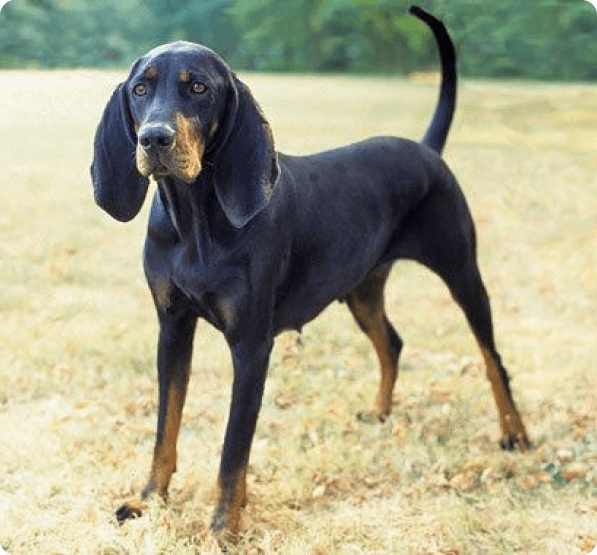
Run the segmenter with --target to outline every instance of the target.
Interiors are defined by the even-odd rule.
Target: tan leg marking
[[[374,315],[375,319],[375,323],[371,329],[367,334],[373,344],[379,360],[381,377],[378,391],[375,402],[375,411],[378,420],[384,422],[391,413],[393,391],[397,375],[396,361],[391,353],[392,349],[385,322],[386,318],[382,309]]]
[[[147,499],[156,492],[163,501],[167,503],[168,493],[168,488],[172,475],[176,469],[177,450],[176,445],[179,432],[184,401],[184,394],[175,385],[171,385],[168,394],[168,408],[162,441],[154,447],[154,455],[149,479],[140,496],[126,502],[117,511],[117,519],[121,522],[129,518],[140,517],[148,505]]]
[[[234,484],[225,489],[219,477],[217,482],[218,498],[218,504],[212,522],[212,528],[214,532],[220,540],[226,542],[235,540],[240,529],[241,521],[241,509],[247,504],[247,498],[246,477],[247,469],[245,465],[239,472]]]
[[[514,443],[523,451],[531,445],[527,435],[523,422],[505,383],[496,362],[489,352],[483,347],[480,348],[485,362],[487,376],[490,382],[498,410],[502,437],[501,442],[503,448],[512,448]]]
[[[184,395],[175,384],[171,384],[169,389],[168,396],[168,408],[164,428],[163,441],[155,446],[154,455],[150,477],[150,483],[152,483],[156,492],[165,500],[167,500],[167,492],[172,474],[176,471],[177,451],[176,447],[182,416],[182,410],[184,402]]]
[[[389,327],[383,306],[383,298],[377,307],[372,308],[363,302],[353,299],[350,304],[353,314],[374,346],[380,366],[380,382],[373,409],[361,411],[357,417],[364,422],[385,422],[391,412],[393,391],[397,376],[397,358],[394,354],[391,340]]]

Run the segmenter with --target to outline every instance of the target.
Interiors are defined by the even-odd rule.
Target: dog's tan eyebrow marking
[[[158,76],[158,71],[156,67],[154,66],[149,66],[144,72],[144,77],[148,79],[154,79]]]
[[[179,78],[180,82],[184,83],[188,83],[191,81],[192,77],[191,72],[187,70],[181,70],[179,73]]]

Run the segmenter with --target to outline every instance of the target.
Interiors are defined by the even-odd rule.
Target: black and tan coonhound
[[[442,22],[415,6],[410,11],[430,26],[438,44],[442,65],[442,80],[439,103],[422,142],[381,136],[309,156],[289,156],[276,152],[269,124],[248,89],[213,50],[195,44],[177,41],[154,49],[134,63],[125,82],[118,85],[106,107],[96,133],[91,171],[96,202],[118,221],[129,221],[140,211],[152,175],[157,183],[145,242],[144,265],[160,324],[158,348],[159,403],[156,444],[149,480],[139,499],[118,509],[118,520],[139,515],[145,499],[154,492],[166,499],[170,479],[176,468],[176,446],[190,371],[192,346],[197,318],[204,318],[224,334],[231,351],[234,373],[231,403],[218,476],[218,498],[211,528],[218,534],[232,535],[239,529],[240,511],[246,500],[246,472],[274,338],[283,330],[300,329],[334,300],[344,301],[376,350],[381,370],[381,379],[372,415],[382,421],[389,416],[402,341],[390,323],[384,310],[384,287],[394,260],[414,259],[440,276],[465,314],[480,347],[499,413],[503,449],[526,448],[530,443],[511,394],[509,380],[495,347],[489,300],[477,266],[474,225],[462,191],[440,156],[451,124],[456,98],[456,62],[453,44]]]

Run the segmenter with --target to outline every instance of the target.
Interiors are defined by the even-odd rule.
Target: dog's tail
[[[456,103],[457,80],[456,59],[455,49],[451,39],[443,23],[421,8],[416,6],[411,6],[409,11],[428,25],[433,32],[439,49],[442,71],[442,80],[438,104],[432,120],[422,141],[426,145],[441,154],[444,147],[454,114]]]

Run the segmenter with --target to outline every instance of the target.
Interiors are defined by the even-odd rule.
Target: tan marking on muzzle
[[[162,152],[147,151],[138,143],[136,149],[136,165],[140,174],[147,177],[155,173],[155,177],[160,177],[170,174],[188,183],[195,182],[202,169],[202,159],[205,149],[205,143],[200,137],[198,131],[198,124],[195,118],[188,118],[179,113],[175,114],[176,132],[173,145],[169,150]],[[137,130],[137,134],[143,129],[143,125]]]
[[[149,177],[154,169],[152,166],[146,151],[142,148],[140,144],[137,144],[136,151],[136,162],[137,168],[140,174],[145,177]]]
[[[188,118],[177,112],[176,117],[177,132],[173,148],[173,164],[175,168],[175,174],[186,182],[191,183],[197,178],[202,169],[202,159],[205,149],[205,144],[198,134],[198,125],[192,118]]]

